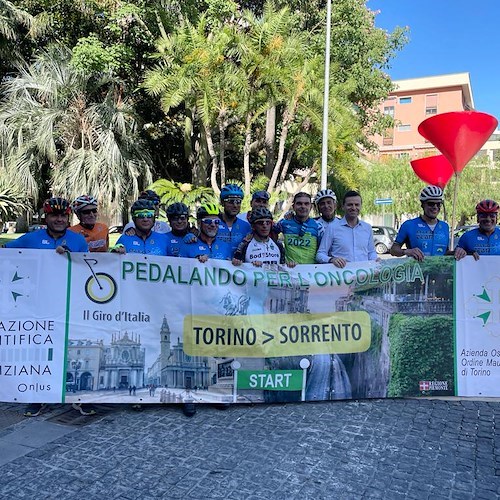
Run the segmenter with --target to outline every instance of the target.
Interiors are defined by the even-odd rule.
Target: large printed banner
[[[84,254],[59,255],[48,251],[3,249],[0,278],[0,400],[23,402],[94,402],[167,403],[191,401],[200,402],[264,402],[442,395],[497,395],[497,349],[499,304],[499,278],[490,278],[495,258],[482,258],[478,263],[468,258],[456,264],[452,258],[430,258],[421,263],[406,259],[389,259],[376,263],[360,262],[340,270],[332,265],[304,265],[291,269],[279,266],[257,268],[249,264],[236,267],[229,262],[213,260],[201,265],[197,260],[140,255]],[[453,313],[457,311],[456,336]],[[454,296],[455,268],[457,289]]]

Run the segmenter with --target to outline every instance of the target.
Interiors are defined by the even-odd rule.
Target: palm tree
[[[105,208],[116,213],[128,198],[135,198],[142,187],[152,182],[149,156],[143,148],[133,108],[129,100],[123,97],[123,87],[121,83],[106,76],[86,74],[71,67],[68,50],[58,47],[42,54],[28,67],[20,70],[20,75],[4,83],[3,88],[5,99],[0,106],[0,123],[1,159],[7,169],[35,202],[44,183],[48,183],[51,191],[71,199],[82,193],[90,193],[98,197]]]
[[[26,199],[25,195],[21,189],[10,181],[7,176],[0,174],[0,222],[3,222],[14,219],[30,208],[30,206]]]

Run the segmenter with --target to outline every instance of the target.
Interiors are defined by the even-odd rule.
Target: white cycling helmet
[[[421,191],[420,196],[419,198],[421,202],[424,202],[430,200],[436,200],[443,201],[443,191],[440,187],[432,185],[426,187]]]
[[[337,199],[337,198],[334,192],[330,189],[326,189],[318,191],[314,199],[314,203],[317,205],[321,199],[326,198],[332,198],[336,203]]]
[[[98,206],[98,202],[96,198],[92,196],[88,195],[82,195],[75,199],[72,204],[72,208],[75,213],[77,213],[81,210],[87,206],[92,205]]]

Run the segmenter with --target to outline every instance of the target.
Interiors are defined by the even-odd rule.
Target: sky
[[[465,72],[469,72],[475,109],[491,114],[500,120],[500,48],[498,43],[500,20],[500,0],[367,0],[367,6],[373,11],[380,11],[375,21],[376,26],[391,32],[397,26],[408,26],[410,30],[408,44],[396,56],[387,72],[393,80],[431,76]]]

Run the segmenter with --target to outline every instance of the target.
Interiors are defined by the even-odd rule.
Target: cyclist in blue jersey
[[[314,219],[322,226],[323,230],[326,230],[327,226],[332,223],[336,220],[335,213],[336,208],[337,204],[337,198],[334,192],[330,189],[325,189],[317,192],[317,193],[314,199],[314,203],[318,212],[320,216]]]
[[[294,213],[293,219],[283,219],[276,224],[273,229],[275,232],[283,234],[285,250],[285,258],[287,263],[306,264],[314,264],[316,253],[323,235],[323,228],[318,222],[309,217],[312,206],[311,196],[307,193],[303,192],[298,192],[294,197],[292,206]]]
[[[437,219],[443,200],[443,190],[437,186],[427,186],[421,192],[419,197],[423,210],[423,214],[416,218],[404,222],[400,229],[392,246],[390,251],[391,255],[398,257],[403,256],[408,256],[413,258],[418,261],[422,261],[425,256],[440,256],[448,254],[449,240],[449,227],[447,223]]]
[[[161,200],[160,196],[156,192],[152,190],[145,190],[139,195],[139,199],[145,199],[150,201],[154,204],[155,214],[155,222],[152,231],[159,233],[166,233],[170,231],[169,224],[164,221],[158,220],[160,208]],[[133,220],[125,225],[122,233],[132,236],[135,234],[135,229]]]
[[[217,239],[227,242],[231,247],[232,252],[234,252],[245,236],[252,232],[251,226],[248,222],[237,217],[241,209],[241,204],[244,194],[241,188],[235,184],[227,184],[221,189],[220,198],[223,210],[219,215],[220,222],[217,235]]]
[[[497,220],[499,209],[499,204],[493,200],[487,199],[478,203],[476,207],[477,219],[479,227],[468,231],[460,237],[455,253],[456,260],[460,260],[467,255],[472,255],[477,262],[480,255],[500,255],[500,229],[497,225]]]
[[[69,216],[71,212],[71,205],[67,200],[58,197],[54,197],[44,201],[43,210],[45,217],[46,229],[42,229],[28,233],[20,237],[5,244],[5,248],[55,249],[57,253],[63,253],[67,251],[80,252],[88,252],[88,245],[83,236],[68,230],[69,224]]]
[[[71,204],[66,200],[59,197],[54,197],[45,201],[43,205],[43,210],[45,218],[46,229],[42,229],[28,233],[3,245],[8,248],[47,249],[54,250],[58,253],[63,254],[66,252],[88,252],[88,246],[86,240],[82,235],[68,230],[69,224],[69,217],[71,213]],[[34,417],[38,416],[46,405],[41,403],[30,403],[24,414],[27,417]],[[85,409],[80,405],[74,405],[73,407],[85,415],[90,415],[95,414],[95,410],[89,408]]]
[[[251,211],[257,208],[269,208],[270,195],[267,191],[261,190],[253,193],[250,204],[250,211],[243,213],[239,213],[237,216],[238,218],[248,222],[251,224],[250,217]]]
[[[181,247],[186,244],[184,240],[187,234],[191,234],[190,231],[191,229],[189,221],[189,208],[183,203],[177,202],[168,206],[166,210],[168,220],[172,230],[166,234],[167,242],[167,256],[172,256],[179,257]]]
[[[139,199],[132,204],[131,213],[135,229],[135,234],[131,236],[126,234],[122,234],[111,251],[123,254],[128,253],[148,254],[166,256],[167,254],[167,239],[165,233],[157,233],[152,230],[155,223],[155,206],[152,201],[145,199]]]
[[[233,254],[231,247],[227,242],[223,241],[218,238],[218,230],[220,223],[218,206],[214,204],[204,204],[197,211],[197,218],[199,231],[199,235],[196,242],[183,245],[180,249],[180,257],[197,258],[201,263],[206,262],[209,258],[221,260],[230,260]]]

